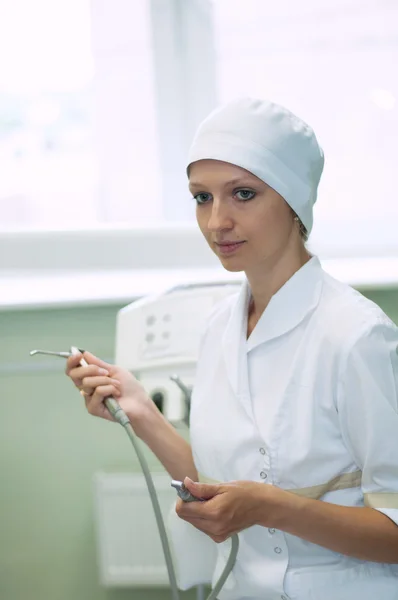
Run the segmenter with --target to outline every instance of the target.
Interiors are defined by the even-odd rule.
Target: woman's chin
[[[227,271],[232,272],[239,272],[244,271],[244,267],[241,261],[234,261],[230,259],[228,259],[224,257],[219,257],[220,261],[222,265]]]

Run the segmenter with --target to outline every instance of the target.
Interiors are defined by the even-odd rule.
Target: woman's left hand
[[[190,502],[184,502],[179,498],[176,507],[176,511],[179,517],[189,522],[197,528],[208,535],[217,543],[223,542],[233,534],[257,524],[269,527],[274,526],[274,517],[277,509],[279,494],[284,491],[271,485],[249,481],[236,481],[218,484],[205,484],[193,482],[187,477],[183,482],[192,495],[206,501]]]

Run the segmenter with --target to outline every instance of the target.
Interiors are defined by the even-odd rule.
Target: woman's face
[[[258,178],[244,169],[226,162],[205,159],[195,162],[190,166],[189,177],[189,188],[197,203],[196,214],[199,226],[209,245],[218,257],[225,268],[230,271],[256,271],[258,267],[271,264],[282,256],[288,246],[302,243],[293,219],[294,215],[290,207],[278,193]]]

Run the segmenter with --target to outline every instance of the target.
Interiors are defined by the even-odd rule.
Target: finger
[[[225,540],[226,536],[224,537],[217,534],[214,530],[214,524],[210,523],[203,519],[195,518],[190,519],[184,519],[192,525],[197,529],[210,537],[214,542],[219,543]]]
[[[209,521],[214,520],[213,509],[209,507],[208,503],[206,501],[190,502],[185,502],[181,501],[181,503],[177,503],[175,509],[179,517],[189,520],[196,518]]]
[[[91,365],[83,367],[79,366],[75,368],[70,371],[69,376],[77,387],[81,388],[83,379],[87,377],[104,376],[109,376],[109,371],[101,368],[96,365]]]
[[[189,503],[181,501],[181,503],[177,502],[175,509],[178,516],[183,519],[190,522],[197,521],[208,521],[207,515],[199,515],[197,510],[194,509],[192,510],[191,504],[197,504],[195,503]]]
[[[106,385],[97,387],[92,395],[88,396],[89,400],[88,405],[88,411],[92,414],[98,414],[101,410],[101,405],[105,399],[112,396],[116,399],[122,394],[115,385]]]
[[[198,498],[209,499],[223,492],[220,484],[209,484],[194,482],[187,476],[184,480],[184,484],[192,495]]]
[[[80,390],[84,392],[84,393],[88,395],[92,395],[95,389],[100,386],[112,385],[116,387],[119,392],[121,392],[120,387],[121,383],[117,380],[102,376],[97,376],[95,377],[84,377],[81,383]]]
[[[107,409],[105,405],[101,408],[101,412],[97,412],[93,409],[91,404],[92,400],[92,397],[86,394],[82,391],[81,392],[81,393],[84,398],[86,408],[88,413],[94,416],[99,416],[105,418],[109,420],[114,421],[114,419],[110,412]]]
[[[213,522],[198,518],[194,518],[190,519],[184,519],[192,525],[197,529],[201,531],[210,537],[214,542],[219,543],[223,542],[230,537],[235,533],[238,533],[238,531],[225,532],[221,530],[219,526]]]
[[[109,371],[112,367],[113,365],[102,360],[91,353],[87,351],[85,351],[83,355],[84,359],[86,360],[88,364],[91,364],[96,365],[104,369]]]
[[[201,502],[185,502],[180,498],[178,497],[176,502],[175,509],[178,515],[185,514],[193,516],[198,512],[194,509],[197,504],[201,504]],[[193,508],[192,510],[192,505],[196,505]]]
[[[66,364],[65,373],[68,375],[70,375],[71,370],[75,368],[79,365],[80,361],[83,357],[83,353],[78,353],[78,354],[70,356],[67,360]]]

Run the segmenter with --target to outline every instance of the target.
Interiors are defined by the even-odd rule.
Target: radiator
[[[168,586],[169,582],[161,544],[158,533],[153,510],[143,474],[99,472],[94,476],[95,523],[99,572],[101,584],[108,587],[124,586],[129,587],[143,587]],[[162,473],[152,475],[163,515],[165,519],[175,503],[176,493],[170,484],[171,480],[169,476]]]

